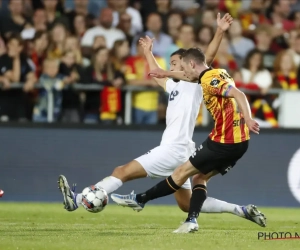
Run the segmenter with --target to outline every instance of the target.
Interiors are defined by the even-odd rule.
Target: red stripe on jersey
[[[245,127],[245,123],[243,123],[240,125],[241,135],[241,139],[242,141],[246,140]]]
[[[233,123],[235,116],[234,118],[234,114],[232,111],[230,114],[226,114],[226,109],[225,109],[221,112],[224,112],[225,118],[225,134],[224,143],[231,143],[233,142],[235,138],[234,137]],[[228,105],[231,105],[230,109],[233,110],[234,110],[233,102],[228,102]]]
[[[221,111],[215,119],[216,124],[215,129],[214,137],[214,141],[219,142],[221,141],[221,137],[223,133],[223,113],[222,109],[223,105],[223,99],[222,97],[218,97],[218,104],[219,106]]]

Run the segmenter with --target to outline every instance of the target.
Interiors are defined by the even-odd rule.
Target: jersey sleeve
[[[205,92],[211,95],[218,96],[222,96],[226,97],[227,96],[229,91],[235,84],[231,76],[224,70],[225,71],[217,70],[212,70],[212,72],[208,72],[202,77],[201,81],[201,85],[203,89],[203,92]]]
[[[167,79],[165,85],[165,92],[170,93],[171,93],[174,88],[176,85],[176,83],[171,79]]]

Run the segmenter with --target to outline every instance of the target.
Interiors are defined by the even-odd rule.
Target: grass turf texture
[[[64,210],[61,204],[29,203],[1,203],[0,204],[0,250],[7,250],[15,249],[22,250],[43,250],[70,249],[74,250],[99,249],[169,249],[173,250],[182,249],[229,250],[240,249],[257,249],[261,250],[300,249],[300,239],[288,240],[257,240],[258,231],[271,232],[300,232],[300,216],[299,209],[260,209],[267,215],[268,225],[265,229],[253,223],[233,215],[223,214],[201,214],[198,220],[200,228],[197,233],[180,235],[170,233],[185,219],[185,214],[175,206],[147,206],[144,211],[137,213],[129,209],[112,205],[108,205],[103,212],[96,214],[86,212],[83,208],[71,213]]]

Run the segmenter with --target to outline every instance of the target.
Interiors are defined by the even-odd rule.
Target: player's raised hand
[[[160,68],[156,68],[158,69],[151,70],[148,75],[152,77],[159,78],[164,78],[168,76],[166,71]]]
[[[142,48],[143,48],[144,52],[144,53],[151,52],[153,47],[153,42],[155,38],[152,38],[152,39],[148,36],[144,37],[143,37],[139,39],[139,43]]]
[[[259,126],[259,125],[254,119],[250,118],[251,119],[246,120],[246,123],[250,131],[255,132],[253,133],[259,134],[260,129]]]
[[[224,31],[228,30],[233,21],[233,20],[232,16],[228,13],[225,14],[221,20],[221,16],[220,13],[218,13],[217,18],[217,23],[218,27]]]

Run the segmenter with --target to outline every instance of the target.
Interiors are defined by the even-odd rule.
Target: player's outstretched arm
[[[156,69],[150,71],[149,74],[151,76],[157,78],[164,78],[166,77],[180,80],[192,82],[191,81],[185,74],[184,71],[167,71],[160,68],[156,68]]]
[[[233,21],[233,19],[229,13],[225,14],[221,20],[220,13],[218,13],[217,18],[217,29],[213,39],[209,45],[207,49],[205,54],[206,58],[206,62],[209,67],[212,64],[215,57],[217,53],[218,49],[223,37],[223,33],[224,34],[226,30],[228,30]]]
[[[244,93],[237,89],[235,86],[231,85],[228,85],[224,88],[228,88],[225,91],[225,96],[230,98],[231,97],[235,99],[244,117],[246,123],[250,131],[255,132],[253,133],[259,134],[259,124],[253,119],[252,118],[250,106],[248,101]]]
[[[139,43],[142,48],[143,48],[145,57],[148,63],[150,70],[161,69],[160,65],[157,62],[152,52],[154,38],[151,39],[149,36],[145,36],[147,37],[141,38],[139,39]],[[167,77],[161,78],[155,78],[154,76],[153,80],[154,79],[156,83],[165,89],[166,87],[166,82],[168,78]]]

